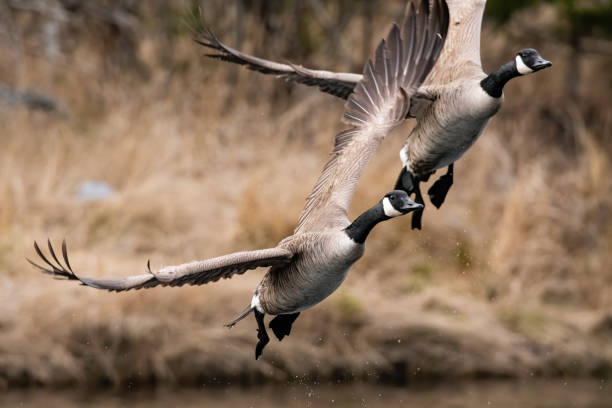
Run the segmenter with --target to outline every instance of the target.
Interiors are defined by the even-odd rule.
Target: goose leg
[[[454,164],[450,164],[448,167],[447,173],[439,178],[432,186],[428,191],[429,198],[432,203],[436,208],[440,208],[443,203],[444,202],[448,192],[453,184],[453,171]]]
[[[402,190],[409,194],[415,193],[415,199],[414,201],[425,206],[425,204],[420,189],[420,181],[427,181],[430,175],[427,176],[427,179],[421,180],[414,177],[411,172],[407,170],[405,166],[403,166],[395,186],[395,190]],[[421,224],[423,209],[414,212],[412,216],[412,229],[421,229]]]
[[[264,313],[259,312],[257,309],[254,309],[254,312],[258,327],[258,342],[256,346],[255,355],[256,361],[260,357],[265,347],[269,341],[269,337],[266,330],[264,320]]]
[[[293,322],[294,322],[300,314],[298,311],[298,313],[277,315],[275,318],[270,321],[269,326],[273,331],[279,341],[282,341],[284,337],[290,334]]]
[[[421,230],[422,226],[422,216],[424,208],[414,211],[412,217],[412,229]],[[421,192],[420,187],[420,182],[417,181],[415,184],[415,197],[414,201],[419,204],[425,205]]]
[[[414,187],[415,183],[414,176],[407,170],[405,166],[403,166],[395,186],[395,190],[402,190],[406,192],[410,195],[414,192]]]

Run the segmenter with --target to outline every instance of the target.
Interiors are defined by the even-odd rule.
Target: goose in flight
[[[448,33],[441,55],[424,83],[412,97],[408,117],[416,118],[417,122],[400,153],[402,168],[395,188],[415,195],[416,202],[424,204],[419,184],[428,180],[436,170],[447,167],[448,171],[428,190],[430,201],[439,209],[453,183],[453,164],[472,146],[483,131],[489,119],[499,111],[503,100],[503,88],[510,79],[530,74],[551,66],[550,62],[542,58],[536,50],[528,48],[518,52],[512,60],[491,74],[484,74],[481,63],[480,46],[481,26],[486,0],[447,0],[450,17]],[[202,30],[202,35],[195,41],[215,51],[210,57],[247,66],[251,70],[273,75],[294,82],[317,87],[324,92],[346,99],[352,94],[363,75],[309,69],[293,64],[283,64],[248,55],[223,44],[208,30]],[[413,213],[412,224],[413,229],[421,229],[422,210]],[[415,2],[409,1],[407,11]],[[408,11],[405,19],[413,18]]]
[[[48,246],[49,255],[45,255],[35,242],[34,247],[44,266],[31,262],[35,267],[50,275],[78,281],[85,286],[117,292],[161,286],[201,285],[226,278],[260,267],[270,268],[256,289],[249,305],[237,319],[228,324],[229,328],[253,312],[258,326],[258,342],[254,353],[257,360],[269,340],[264,322],[264,314],[277,316],[268,324],[280,341],[289,334],[293,323],[301,312],[319,303],[337,289],[345,278],[350,268],[364,253],[364,243],[370,231],[379,223],[420,209],[423,205],[415,203],[403,190],[389,192],[375,205],[352,222],[348,220],[347,212],[358,182],[366,166],[387,134],[405,119],[410,103],[410,98],[420,86],[439,55],[444,41],[442,25],[445,20],[446,8],[411,8],[408,27],[404,27],[405,39],[401,37],[399,28],[395,25],[377,49],[374,60],[365,65],[363,78],[348,99],[343,120],[352,127],[336,136],[333,151],[305,205],[293,235],[284,239],[274,248],[234,253],[220,257],[152,270],[148,264],[144,274],[115,279],[86,278],[76,274],[69,263],[65,241],[61,248],[62,264],[49,241]]]

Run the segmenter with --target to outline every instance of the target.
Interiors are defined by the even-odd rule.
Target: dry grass
[[[610,62],[591,58],[583,68],[591,80],[583,82],[581,104],[564,99],[564,47],[538,45],[542,54],[556,62],[552,70],[509,84],[504,108],[469,154],[456,166],[456,184],[442,210],[427,209],[422,232],[410,232],[408,218],[379,225],[368,242],[368,250],[337,294],[301,317],[292,335],[280,345],[272,341],[262,361],[254,363],[255,325],[250,319],[230,332],[221,327],[245,306],[263,271],[203,288],[162,289],[126,294],[106,294],[39,276],[23,259],[33,256],[32,240],[68,238],[74,268],[85,275],[106,276],[140,273],[149,257],[155,266],[209,257],[231,251],[271,246],[292,231],[303,202],[329,153],[333,135],[341,128],[342,102],[307,89],[291,88],[291,95],[279,93],[277,82],[240,71],[237,83],[228,83],[218,64],[200,59],[200,51],[185,36],[175,40],[166,68],[158,66],[156,38],[144,36],[138,50],[152,74],[146,83],[127,75],[105,75],[92,48],[83,44],[62,67],[28,55],[20,63],[16,83],[50,90],[73,108],[68,119],[17,110],[1,110],[0,189],[0,293],[4,306],[0,314],[0,387],[27,385],[155,383],[161,381],[182,383],[282,381],[293,377],[407,381],[443,376],[602,375],[609,372],[612,271],[612,184],[610,177],[610,83],[596,72]],[[353,204],[353,216],[368,207],[393,185],[400,164],[396,156],[409,125],[388,139],[363,178]],[[489,55],[488,67],[501,63],[519,47],[489,29],[483,55]],[[117,191],[113,198],[89,203],[77,200],[78,185],[87,180],[104,180]]]

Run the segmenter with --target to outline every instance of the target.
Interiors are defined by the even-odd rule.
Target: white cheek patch
[[[517,55],[515,59],[516,67],[518,71],[521,75],[526,75],[530,74],[534,72],[534,70],[533,70],[527,66],[523,60],[520,55]]]
[[[383,200],[383,209],[386,216],[391,218],[403,215],[400,211],[396,210],[392,205],[389,199],[390,198],[385,197]]]

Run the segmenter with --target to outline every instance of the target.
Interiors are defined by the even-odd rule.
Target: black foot
[[[424,208],[414,211],[412,217],[411,225],[413,230],[415,229],[420,230],[422,229],[422,216]],[[425,205],[420,189],[420,183],[416,181],[415,186],[415,202],[419,204]]]
[[[415,184],[413,175],[403,166],[395,186],[395,190],[402,190],[408,193],[409,195],[413,193]]]
[[[453,184],[453,165],[451,164],[448,169],[447,173],[439,178],[428,191],[428,193],[430,200],[435,207],[439,209],[444,202],[449,190]]]
[[[260,357],[265,347],[269,342],[269,337],[266,331],[264,320],[264,313],[259,312],[255,308],[254,312],[255,316],[258,326],[258,336],[257,336],[259,340],[256,346],[255,355],[256,361]]]
[[[421,230],[422,228],[422,216],[423,212],[424,211],[420,210],[419,211],[415,211],[412,216],[411,224],[411,228],[414,230]]]
[[[269,326],[279,341],[282,341],[284,337],[290,334],[293,322],[296,320],[300,313],[289,314],[278,315],[270,321]]]

